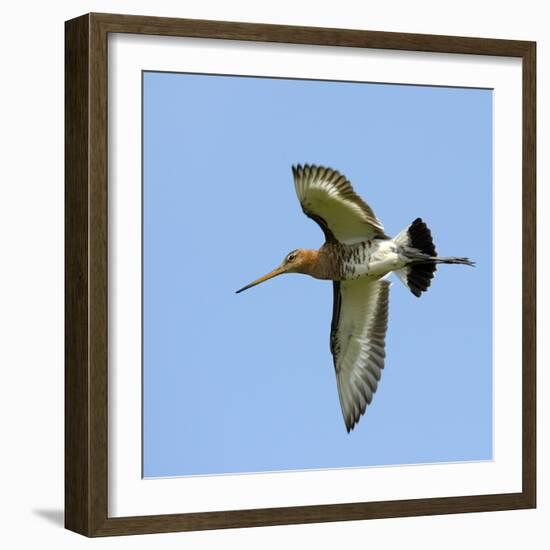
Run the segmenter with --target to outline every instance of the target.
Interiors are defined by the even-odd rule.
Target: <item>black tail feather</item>
[[[425,254],[432,257],[438,256],[434,245],[430,229],[428,228],[426,224],[421,218],[417,218],[412,223],[407,230],[409,242],[409,246],[415,248]]]
[[[407,268],[407,284],[412,293],[417,297],[420,297],[422,292],[426,292],[429,287],[436,271],[436,265],[433,261],[429,263],[416,263],[410,264]]]
[[[421,218],[416,218],[406,230],[406,236],[403,231],[397,238],[410,252],[411,263],[406,268],[405,273],[400,275],[404,281],[404,275],[406,272],[406,284],[413,294],[418,297],[429,288],[438,264],[460,264],[473,266],[475,263],[467,258],[455,257],[446,257],[438,258],[436,250],[430,230]]]

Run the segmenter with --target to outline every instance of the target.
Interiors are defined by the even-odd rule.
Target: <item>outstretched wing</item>
[[[335,240],[345,244],[351,244],[370,239],[377,236],[386,238],[382,224],[377,218],[372,210],[355,192],[346,177],[334,170],[313,165],[298,165],[292,167],[296,191],[304,213],[318,223],[323,231],[327,241]]]
[[[348,281],[334,282],[334,298],[330,345],[333,356],[340,402],[348,433],[352,429],[371,402],[378,385],[384,365],[385,351],[385,340],[388,317],[389,289],[391,283],[387,280],[362,278]]]

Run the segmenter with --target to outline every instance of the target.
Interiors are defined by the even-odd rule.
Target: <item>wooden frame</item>
[[[536,271],[532,268],[536,263],[536,46],[535,42],[286,26],[102,14],[89,14],[66,22],[66,99],[66,196],[65,219],[66,250],[65,463],[65,525],[69,529],[88,536],[98,536],[273,525],[530,508],[536,506]],[[107,37],[108,33],[127,33],[388,49],[517,57],[522,59],[523,73],[523,326],[522,404],[523,408],[522,493],[343,504],[149,516],[109,518],[107,512],[108,495],[107,316]]]

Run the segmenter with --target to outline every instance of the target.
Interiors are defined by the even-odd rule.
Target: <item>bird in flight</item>
[[[386,277],[393,271],[417,298],[430,286],[437,264],[452,264],[475,265],[466,257],[438,257],[429,228],[419,217],[392,239],[387,236],[382,225],[370,207],[358,196],[345,176],[333,169],[307,164],[292,167],[296,192],[304,213],[320,226],[325,236],[325,242],[318,250],[298,249],[288,253],[280,265],[269,273],[238,290],[238,293],[284,273],[303,273],[318,279],[333,280],[333,307],[330,340],[340,403],[347,432],[352,430],[371,402],[380,380],[385,358],[385,338],[387,329],[390,280]]]

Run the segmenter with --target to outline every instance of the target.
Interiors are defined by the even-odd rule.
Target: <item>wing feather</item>
[[[391,283],[387,280],[362,278],[348,281],[334,282],[334,303],[331,330],[331,351],[333,356],[340,402],[347,431],[352,430],[371,402],[378,386],[385,360],[385,340],[388,318],[389,288]]]
[[[338,241],[344,244],[351,244],[376,237],[387,238],[382,225],[368,204],[363,201],[355,192],[352,186],[345,176],[330,168],[305,164],[292,167],[297,195],[305,214],[319,224],[325,235],[326,241]]]

